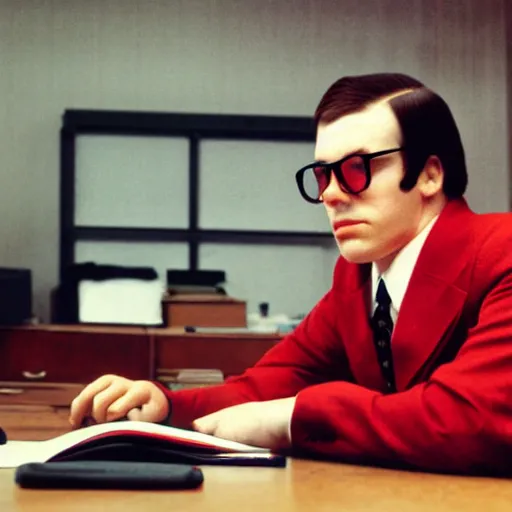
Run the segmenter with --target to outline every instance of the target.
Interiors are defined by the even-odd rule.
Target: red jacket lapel
[[[421,252],[410,280],[393,334],[392,343],[393,358],[397,389],[399,391],[406,389],[429,359],[442,349],[448,340],[461,315],[466,298],[470,280],[470,263],[474,256],[472,235],[468,228],[474,215],[469,209],[464,200],[454,200],[447,204],[429,235]]]

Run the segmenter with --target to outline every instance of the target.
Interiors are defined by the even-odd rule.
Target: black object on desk
[[[203,483],[203,474],[200,469],[190,465],[137,462],[87,461],[77,461],[75,462],[60,462],[30,463],[19,466],[15,473],[15,481],[21,488],[44,489],[127,489],[134,490],[157,489],[161,490],[184,489],[198,488]]]
[[[7,440],[7,437],[4,430],[1,427],[0,430],[0,445],[6,444]]]
[[[179,269],[180,270],[172,269],[167,269],[167,285],[170,286],[180,285],[217,287],[226,281],[226,275],[225,271],[217,270],[196,270],[192,271]]]
[[[30,269],[0,267],[0,325],[5,326],[22,325],[32,318],[32,274]]]

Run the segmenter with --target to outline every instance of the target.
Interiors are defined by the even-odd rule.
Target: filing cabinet
[[[0,329],[0,380],[5,381],[35,382],[86,383],[106,373],[118,373],[132,379],[148,379],[151,375],[152,363],[150,355],[150,347],[143,328],[100,328],[76,326],[53,326],[55,327],[36,328]]]
[[[218,369],[226,377],[239,374],[257,362],[281,337],[277,334],[231,333],[185,333],[183,329],[159,328],[69,325],[43,325],[22,327],[0,328],[0,425],[11,439],[29,440],[50,438],[70,430],[68,419],[70,403],[85,385],[104,374],[117,374],[135,380],[155,380],[175,369]]]

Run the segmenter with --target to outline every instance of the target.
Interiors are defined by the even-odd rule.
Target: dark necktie
[[[396,390],[392,358],[391,343],[391,339],[393,328],[393,322],[390,313],[390,308],[391,300],[387,290],[383,279],[380,278],[376,296],[377,307],[372,317],[371,322],[376,350],[379,363],[383,375],[386,382],[387,392],[393,392]]]

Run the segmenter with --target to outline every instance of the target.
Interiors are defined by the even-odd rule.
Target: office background
[[[59,172],[59,131],[64,108],[310,116],[324,90],[341,75],[393,70],[410,73],[440,92],[450,104],[460,127],[467,154],[470,182],[467,197],[471,206],[479,212],[509,210],[510,198],[509,131],[510,96],[508,92],[511,56],[507,35],[510,17],[507,0],[260,0],[157,0],[0,0],[0,265],[32,268],[34,285],[34,313],[48,320],[50,290],[58,283]],[[247,261],[266,263],[252,268],[250,278],[271,287],[276,275],[285,281],[274,301],[275,309],[291,314],[308,309],[328,287],[336,251],[304,247],[282,247],[279,251],[263,246],[249,253],[233,246],[230,266],[234,275],[244,275]],[[255,156],[254,173],[272,168],[273,154],[258,152]],[[211,264],[218,267],[226,258],[212,247]],[[129,251],[131,264],[148,248]],[[234,280],[233,295],[244,294],[244,288]],[[264,301],[271,290],[264,287],[257,296]],[[232,215],[243,219],[244,207],[237,207]],[[298,282],[293,276],[303,268],[306,276]],[[158,265],[166,259],[165,249]],[[293,175],[295,169],[281,169]]]

